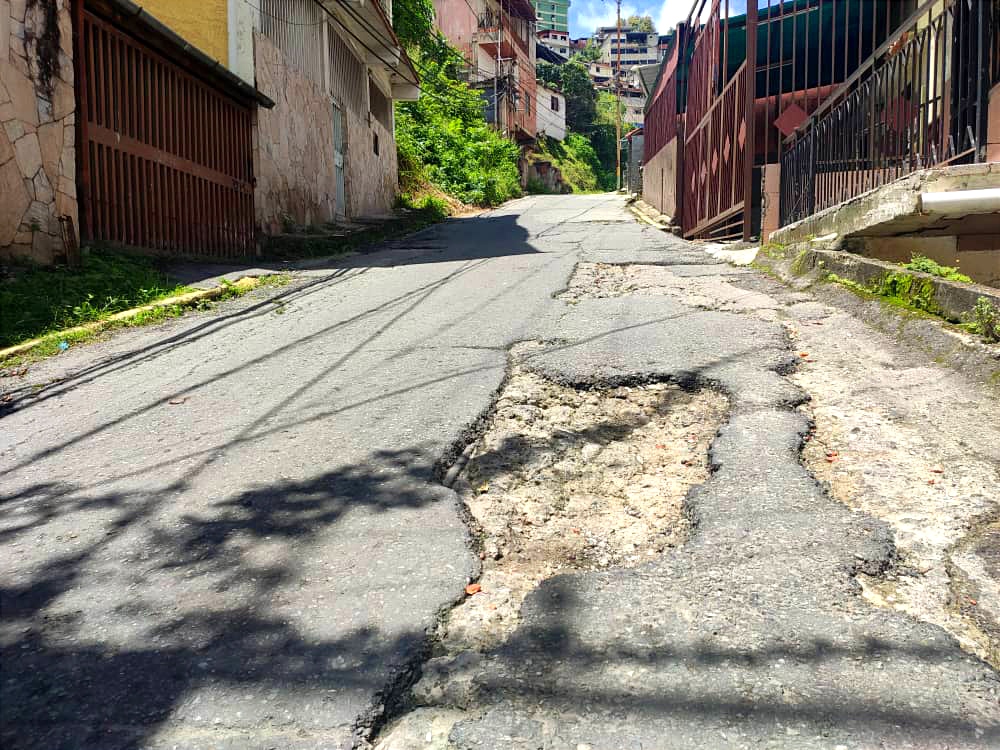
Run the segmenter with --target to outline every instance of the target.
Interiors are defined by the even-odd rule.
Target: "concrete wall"
[[[155,17],[204,53],[228,66],[229,62],[229,19],[228,0],[139,0],[138,4]],[[245,0],[234,0],[235,4],[247,6]]]
[[[274,109],[258,109],[255,150],[255,211],[258,224],[265,233],[280,232],[285,215],[300,225],[334,220],[336,205],[336,186],[334,166],[332,105],[329,95],[310,79],[285,65],[283,54],[271,41],[259,34],[255,34],[256,59],[255,64],[258,88],[275,102]]]
[[[1000,234],[991,235],[945,236],[876,237],[864,238],[857,249],[866,256],[889,262],[908,263],[914,254],[923,255],[945,266],[958,266],[961,272],[972,278],[975,282],[994,287],[1000,287]]]
[[[0,257],[29,258],[42,263],[49,263],[62,257],[63,249],[58,218],[69,215],[78,231],[79,225],[76,195],[75,136],[75,108],[72,30],[69,0],[50,0],[29,4],[22,0],[0,0]]]
[[[388,129],[374,117],[369,117],[367,112],[345,107],[346,135],[345,178],[347,198],[347,212],[349,217],[381,216],[390,213],[398,191],[398,167],[394,135],[390,125]],[[374,144],[376,134],[379,142],[379,153],[375,155]],[[334,76],[334,95],[336,95],[336,76]],[[384,84],[383,93],[389,86]]]
[[[675,137],[656,153],[643,167],[642,197],[644,201],[662,213],[678,221],[677,182],[677,151],[679,139]]]
[[[272,234],[281,231],[285,216],[301,226],[332,221],[336,218],[336,181],[334,160],[333,99],[341,105],[345,123],[345,175],[346,211],[348,218],[389,214],[398,192],[397,158],[391,116],[385,124],[369,114],[368,91],[351,93],[344,88],[347,77],[331,70],[330,91],[286,64],[283,54],[272,42],[258,33],[255,37],[257,87],[276,102],[274,109],[258,109],[255,148],[255,209],[257,221],[262,231]],[[388,79],[373,78],[372,82],[384,95],[390,89]],[[374,150],[377,136],[378,154]]]

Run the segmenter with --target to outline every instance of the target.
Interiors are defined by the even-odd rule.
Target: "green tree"
[[[393,27],[400,41],[407,47],[414,47],[436,36],[434,27],[435,15],[432,0],[397,0],[393,4]]]
[[[651,16],[647,15],[643,16],[637,14],[628,16],[623,25],[626,25],[635,31],[651,33],[656,31],[655,25]]]
[[[545,85],[559,89],[566,98],[566,112],[567,126],[572,129],[580,130],[590,125],[595,121],[596,111],[596,92],[585,66],[576,59],[563,64],[553,64],[539,61],[536,66],[536,79]]]
[[[573,59],[581,61],[585,63],[599,60],[601,56],[601,49],[592,38],[587,41],[586,46],[581,50],[577,50],[573,56]]]
[[[451,195],[467,203],[494,205],[519,194],[518,147],[487,124],[484,117],[485,101],[480,93],[454,78],[456,63],[462,57],[436,38],[425,43],[431,51],[427,56],[417,47],[411,52],[421,72],[421,97],[418,101],[396,103],[396,137],[401,178],[409,182],[429,181]]]

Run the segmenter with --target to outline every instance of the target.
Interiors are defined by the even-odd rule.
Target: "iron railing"
[[[781,160],[780,221],[785,225],[842,202],[919,169],[940,165],[976,162],[985,159],[986,121],[994,42],[995,0],[930,0],[919,7],[786,139]]]

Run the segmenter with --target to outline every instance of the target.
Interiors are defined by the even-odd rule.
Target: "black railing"
[[[938,165],[985,161],[987,107],[995,56],[996,0],[932,0],[921,5],[782,145],[780,223],[785,225],[842,202],[916,170]]]

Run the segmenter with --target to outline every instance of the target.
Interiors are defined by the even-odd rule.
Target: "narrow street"
[[[618,194],[525,197],[474,218],[451,220],[383,249],[298,273],[290,286],[68,351],[0,384],[13,398],[0,415],[3,747],[8,748],[299,748],[629,750],[657,748],[1000,748],[1000,406],[996,389],[970,380],[835,306],[636,221]]]

